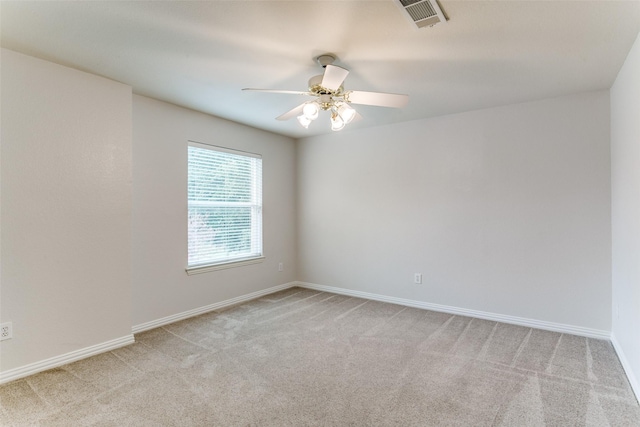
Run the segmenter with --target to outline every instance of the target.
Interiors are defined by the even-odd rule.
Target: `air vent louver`
[[[403,9],[408,17],[418,28],[429,27],[441,22],[446,22],[446,19],[436,0],[396,0],[397,4]]]

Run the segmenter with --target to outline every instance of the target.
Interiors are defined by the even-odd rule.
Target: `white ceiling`
[[[344,88],[409,94],[409,105],[401,110],[366,106],[356,108],[365,117],[348,128],[366,127],[563,95],[569,93],[610,88],[640,29],[640,1],[472,1],[440,0],[449,22],[416,30],[393,0],[363,1],[199,1],[195,2],[89,1],[54,2],[2,1],[0,5],[2,46],[17,51],[114,79],[132,86],[134,92],[277,133],[297,137],[330,132],[328,117],[321,117],[305,130],[294,120],[279,123],[274,118],[304,101],[304,96],[242,92],[243,87],[306,90],[308,78],[323,71],[312,58],[327,51],[338,55],[337,64],[351,70]]]

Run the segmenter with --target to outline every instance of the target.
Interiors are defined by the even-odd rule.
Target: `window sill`
[[[231,268],[240,267],[246,265],[261,263],[265,259],[264,255],[259,257],[245,259],[234,261],[215,264],[204,265],[200,266],[188,267],[185,270],[187,275],[191,275],[204,273],[214,271]]]

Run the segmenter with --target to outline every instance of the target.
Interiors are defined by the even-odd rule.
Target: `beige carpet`
[[[610,342],[434,312],[303,289],[294,288],[219,312],[214,312],[136,335],[136,344],[0,386],[0,425],[85,426],[392,426],[640,426],[640,410]]]

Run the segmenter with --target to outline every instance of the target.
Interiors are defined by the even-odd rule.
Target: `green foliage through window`
[[[219,150],[200,144],[191,143],[188,147],[188,266],[196,266],[220,263],[262,256],[261,208],[261,158]]]

